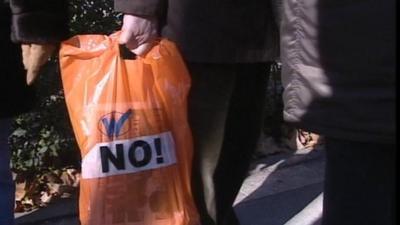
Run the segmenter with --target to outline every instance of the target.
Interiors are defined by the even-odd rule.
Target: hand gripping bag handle
[[[65,97],[70,118],[82,157],[82,177],[80,187],[80,219],[82,225],[199,225],[198,214],[194,205],[190,187],[190,175],[193,150],[192,138],[187,121],[187,96],[190,85],[190,77],[176,46],[166,39],[159,40],[149,53],[134,60],[121,58],[117,32],[109,36],[99,35],[78,35],[62,43],[60,51],[60,65]]]

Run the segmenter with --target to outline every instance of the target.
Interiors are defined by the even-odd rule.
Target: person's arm
[[[139,16],[149,17],[150,16],[156,16],[160,11],[164,0],[114,0],[114,9],[119,12],[121,12],[125,14],[129,14]]]
[[[163,10],[164,2],[166,0],[114,0],[114,7],[116,11],[124,13],[123,24],[121,29],[121,33],[119,43],[124,45],[137,55],[144,55],[147,51],[151,49],[152,43],[158,36],[158,17],[159,13]]]
[[[67,0],[9,0],[12,14],[11,25],[11,38],[13,42],[21,43],[24,67],[27,71],[27,83],[30,84],[34,81],[42,65],[44,65],[52,54],[60,42],[68,37],[68,29],[67,25],[68,19],[67,8],[68,10]]]
[[[14,42],[23,43],[50,44],[48,43],[57,44],[68,36],[68,26],[67,28],[68,17],[67,10],[68,6],[66,0],[10,0],[10,6],[12,14],[12,32],[11,37]]]

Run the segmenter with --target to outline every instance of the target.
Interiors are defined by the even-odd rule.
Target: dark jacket
[[[395,0],[384,0],[380,1],[370,0],[348,1],[326,0],[309,0],[305,1],[289,0],[284,0],[281,33],[281,58],[283,65],[282,76],[284,87],[284,114],[285,120],[296,124],[304,129],[331,137],[355,141],[391,143],[395,143],[396,125],[395,103],[396,99],[396,70],[395,51],[396,47],[395,10]]]
[[[21,56],[21,51],[19,43],[57,43],[67,37],[68,33],[67,26],[67,11],[66,1],[62,0],[1,0],[0,3],[0,102],[0,118],[14,116],[30,109],[35,100],[33,87],[26,86],[25,72],[23,68]]]
[[[115,0],[115,9],[121,12],[145,16],[160,16],[163,24],[162,31],[162,36],[166,37],[176,42],[186,60],[193,62],[220,63],[233,63],[262,62],[274,60],[278,56],[279,50],[279,44],[278,29],[274,19],[272,4],[270,0]]]

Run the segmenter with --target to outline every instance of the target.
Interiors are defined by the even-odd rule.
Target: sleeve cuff
[[[31,43],[43,44],[46,43],[58,43],[67,38],[69,34],[68,27],[68,23],[67,2],[64,0],[11,0],[10,4],[12,15],[12,27],[11,38],[14,42]]]
[[[158,13],[160,9],[159,8],[161,0],[114,0],[114,7],[115,11],[121,12],[127,14],[131,14],[139,16],[156,16]]]
[[[48,13],[35,12],[31,13],[28,13],[13,15],[12,20],[12,32],[11,37],[14,42],[31,43],[43,44],[46,43],[57,43],[68,38],[68,31],[67,22],[66,18],[60,17],[54,13]]]

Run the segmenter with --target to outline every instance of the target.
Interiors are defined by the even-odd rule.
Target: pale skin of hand
[[[123,23],[122,30],[119,41],[119,44],[123,44],[135,54],[139,56],[145,55],[152,47],[155,39],[158,37],[157,32],[157,23],[155,18],[149,17],[142,17],[126,14],[123,19]],[[35,81],[41,68],[48,60],[54,52],[56,48],[56,46],[52,44],[21,44],[23,62],[24,66],[27,71],[26,78],[26,82],[29,86]]]
[[[26,84],[31,85],[36,79],[42,66],[45,64],[54,52],[56,48],[56,46],[52,44],[23,44],[21,45],[22,53],[23,65],[27,71],[26,78]]]
[[[146,17],[136,16],[128,14],[125,14],[123,18],[123,23],[119,40],[119,44],[125,45],[129,49],[135,54],[139,56],[143,56],[150,50],[154,43],[154,40],[158,38],[157,29],[157,23],[155,18],[151,17]]]

